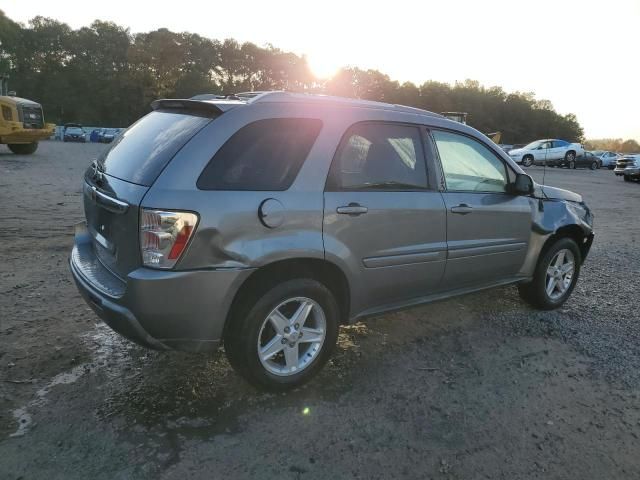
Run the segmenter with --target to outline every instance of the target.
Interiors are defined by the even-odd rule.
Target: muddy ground
[[[34,156],[19,158],[0,146],[0,479],[122,479],[273,478],[296,479],[358,478],[510,479],[547,478],[604,479],[640,478],[640,184],[624,182],[608,171],[546,169],[546,183],[582,193],[596,214],[596,239],[574,294],[560,311],[538,312],[522,304],[514,287],[501,288],[378,318],[342,330],[335,357],[314,382],[296,391],[279,395],[260,393],[248,386],[231,370],[223,355],[203,356],[147,351],[119,338],[99,322],[75,290],[67,266],[74,222],[81,221],[81,172],[104,146],[45,142]],[[540,181],[542,167],[528,170]]]

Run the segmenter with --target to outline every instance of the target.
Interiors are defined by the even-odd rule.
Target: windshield
[[[83,133],[83,131],[81,128],[75,127],[69,127],[66,129],[66,133],[75,133],[73,134]]]
[[[592,152],[594,155],[599,156],[605,153],[605,151],[600,150],[596,150]]]
[[[531,150],[534,149],[538,148],[543,142],[542,140],[538,140],[538,141],[531,142],[531,143],[523,147],[523,149]]]
[[[98,160],[101,169],[107,174],[126,181],[146,186],[150,186],[174,155],[199,131],[210,122],[212,118],[178,111],[154,111],[139,120],[111,142],[111,146]]]

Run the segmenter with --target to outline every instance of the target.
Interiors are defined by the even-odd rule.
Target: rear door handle
[[[466,204],[460,204],[460,205],[452,207],[450,212],[454,213],[464,215],[471,213],[474,209],[472,207]]]
[[[354,216],[365,214],[368,212],[368,208],[357,203],[350,203],[350,205],[337,207],[336,212],[339,214],[344,214]]]

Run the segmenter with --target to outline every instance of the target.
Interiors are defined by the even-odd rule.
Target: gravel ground
[[[501,288],[382,317],[342,329],[337,354],[314,382],[291,393],[274,395],[255,392],[232,371],[222,355],[205,356],[151,352],[124,341],[99,322],[77,294],[66,265],[74,224],[82,219],[80,184],[81,172],[104,146],[45,142],[33,157],[18,157],[0,149],[0,265],[0,479],[257,478],[318,479],[335,478],[506,478],[562,478],[591,479],[640,477],[640,329],[637,296],[640,289],[640,184],[624,182],[608,171],[546,169],[546,183],[582,193],[596,214],[596,239],[572,298],[557,312],[538,312],[521,303],[514,287]],[[544,171],[536,166],[528,171],[540,182]]]

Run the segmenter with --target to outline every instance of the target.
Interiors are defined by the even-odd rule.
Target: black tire
[[[576,162],[574,160],[570,160],[568,163],[568,168],[571,169],[576,169]]]
[[[599,168],[598,162],[593,161],[590,167],[591,170],[595,170]]]
[[[8,148],[15,154],[22,155],[26,155],[33,154],[37,150],[38,146],[38,142],[34,142],[27,144],[8,144]]]
[[[629,182],[631,181],[631,177],[630,177],[626,175],[623,176],[624,180],[625,181]]]
[[[534,162],[533,161],[533,156],[529,155],[525,155],[527,156],[523,157],[522,164],[523,166],[528,167],[532,166]]]
[[[322,368],[331,355],[337,341],[340,315],[340,310],[335,298],[329,289],[316,280],[308,278],[299,278],[286,281],[242,301],[238,308],[234,308],[228,320],[230,322],[225,332],[224,345],[226,354],[233,368],[250,383],[257,388],[274,391],[283,391],[297,387],[312,379]],[[263,324],[271,312],[283,302],[296,297],[305,297],[314,301],[322,308],[326,324],[326,335],[320,349],[311,362],[297,373],[286,376],[280,376],[269,371],[262,363],[258,355],[258,344]]]
[[[559,239],[549,246],[544,248],[538,260],[532,281],[518,285],[520,296],[528,303],[536,308],[544,310],[551,310],[560,307],[568,298],[571,294],[578,280],[582,261],[581,253],[575,241],[566,237]],[[546,290],[547,284],[547,271],[551,265],[550,264],[560,250],[570,250],[574,257],[574,268],[570,285],[560,297],[555,299],[550,297]]]
[[[565,155],[565,161],[569,162],[574,161],[576,157],[576,153],[573,151],[568,151]]]

